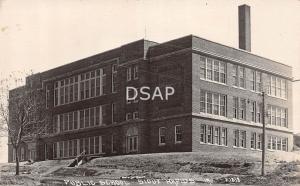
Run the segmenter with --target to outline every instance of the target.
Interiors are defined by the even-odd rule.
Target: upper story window
[[[268,93],[269,95],[285,99],[287,98],[287,91],[286,80],[281,78],[270,75],[268,75],[267,83],[268,87]]]
[[[96,107],[86,108],[82,110],[78,110],[70,112],[57,115],[54,115],[53,120],[53,133],[57,133],[66,131],[70,131],[87,128],[96,126],[100,126],[104,125],[103,118],[104,114],[104,110],[102,105]]]
[[[260,92],[262,91],[262,87],[261,78],[262,80],[261,76],[261,72],[256,71],[254,70],[250,70],[249,77],[249,85],[250,90]]]
[[[200,78],[203,79],[209,80],[226,84],[226,63],[221,61],[206,57],[200,56]]]
[[[127,81],[130,81],[132,78],[131,67],[127,67],[127,71],[126,69],[127,73]]]
[[[217,115],[224,116],[226,116],[227,99],[226,95],[223,95],[218,93],[214,93],[203,90],[201,90],[200,93],[200,112]]]
[[[138,73],[138,65],[134,65],[133,70],[133,77],[134,79],[138,79],[139,74]]]
[[[136,120],[134,119],[139,119],[139,112],[137,111],[135,112],[133,112],[133,119]]]
[[[103,69],[97,69],[97,70],[84,73],[68,78],[58,81],[54,83],[54,106],[58,106],[61,105],[75,102],[103,95],[103,91],[104,89],[106,76],[103,72]]]
[[[238,87],[245,88],[246,88],[246,83],[245,79],[246,77],[245,68],[241,66],[235,65],[233,65],[232,73],[233,79],[233,85]]]
[[[112,103],[111,106],[112,112],[111,110],[112,116],[112,120],[111,118],[112,122],[112,123],[116,123],[117,119],[117,108],[116,103]],[[131,114],[131,118],[132,120],[132,116]]]
[[[126,121],[132,120],[133,118],[133,114],[131,113],[126,113]]]
[[[50,89],[49,85],[46,85],[46,108],[49,108],[50,98]]]
[[[116,85],[117,77],[117,64],[113,64],[112,67],[112,82],[111,80],[112,84],[112,88],[110,89],[112,89],[112,93],[118,92],[117,91],[117,83]]]
[[[233,97],[233,118],[244,120],[246,120],[246,99],[235,97]]]

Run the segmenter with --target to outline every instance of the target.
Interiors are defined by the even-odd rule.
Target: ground
[[[31,164],[21,163],[20,176],[14,176],[14,164],[10,163],[0,164],[0,185],[98,185],[187,185],[206,185],[211,183],[216,184],[257,185],[283,185],[300,184],[300,153],[290,152],[267,152],[266,173],[264,177],[260,176],[261,170],[261,152],[256,151],[244,153],[228,152],[218,152],[211,152],[164,153],[152,154],[132,155],[98,158],[78,167],[67,167],[73,160],[50,160]]]

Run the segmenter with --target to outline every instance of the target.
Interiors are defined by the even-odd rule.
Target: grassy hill
[[[283,152],[267,153],[266,172],[266,176],[261,178],[260,174],[261,162],[261,152],[255,151],[247,153],[225,152],[197,152],[144,154],[107,157],[94,159],[87,163],[78,167],[66,167],[73,160],[52,160],[40,162],[36,162],[30,165],[21,164],[21,176],[14,177],[14,164],[6,164],[0,165],[0,185],[23,185],[27,183],[31,185],[74,185],[78,182],[86,183],[92,181],[99,185],[107,181],[116,180],[123,181],[132,185],[153,185],[154,181],[158,185],[172,184],[185,185],[187,180],[192,185],[197,185],[205,183],[226,184],[241,184],[280,185],[296,183],[300,184],[300,154]],[[116,185],[121,184],[121,182],[106,182],[111,185],[112,183]]]

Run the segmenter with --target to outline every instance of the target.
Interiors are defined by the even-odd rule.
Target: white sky
[[[238,24],[237,20],[238,6],[245,3],[251,6],[252,46],[252,52],[259,55],[293,66],[294,70],[293,77],[300,79],[300,0],[225,0],[116,0],[112,1],[86,0],[28,0],[24,1],[12,0],[0,0],[0,75],[15,71],[33,70],[35,72],[40,72],[52,68],[114,48],[126,43],[143,38],[158,42],[162,42],[191,34],[233,47],[238,47]],[[300,124],[295,121],[300,120],[300,98],[297,94],[300,90],[300,82],[294,84],[294,125],[300,132]],[[2,139],[0,158],[0,162],[7,161],[7,154],[6,141]]]

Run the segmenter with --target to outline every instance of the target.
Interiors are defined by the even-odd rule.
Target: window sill
[[[182,144],[182,141],[175,141],[175,144]]]
[[[221,85],[229,86],[225,83],[223,83],[216,81],[211,80],[207,79],[201,78],[199,79],[207,82],[218,84]]]
[[[166,143],[161,143],[159,144],[157,145],[159,146],[166,146]]]
[[[247,148],[243,147],[232,146],[234,147],[232,148],[240,149],[247,150]]]
[[[213,146],[224,147],[228,148],[228,145],[224,145],[214,144],[208,143],[200,142],[201,145],[208,145]]]
[[[276,96],[271,95],[266,93],[267,96],[270,97],[279,99],[287,101],[287,98],[284,98]]]
[[[258,151],[261,152],[263,150],[259,149],[250,148],[250,150],[254,151]]]

